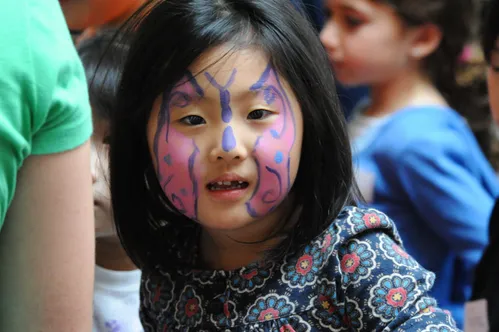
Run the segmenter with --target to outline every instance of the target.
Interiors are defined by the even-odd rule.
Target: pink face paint
[[[173,89],[172,93],[164,95],[159,116],[157,129],[154,141],[154,150],[157,160],[157,173],[160,184],[166,196],[173,205],[183,214],[192,219],[197,220],[197,206],[199,194],[198,172],[199,170],[199,151],[193,139],[187,137],[182,134],[170,126],[171,108],[184,108],[190,105],[193,98],[201,97],[205,94],[196,81],[192,74],[188,73],[184,79],[182,84]]]
[[[280,82],[278,75],[274,68],[269,64],[259,79],[249,90],[257,91],[261,99],[270,106],[276,109],[279,113],[271,128],[258,138],[253,149],[253,155],[257,164],[258,175],[256,188],[251,198],[246,204],[247,210],[250,215],[255,218],[264,216],[273,210],[276,206],[282,202],[290,190],[290,158],[291,150],[295,141],[296,129],[295,121],[290,102],[286,93]]]

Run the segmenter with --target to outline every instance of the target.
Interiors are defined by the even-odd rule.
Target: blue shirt
[[[481,151],[472,133],[464,120],[453,109],[435,106],[404,108],[391,115],[388,119],[353,142],[354,160],[357,167],[361,187],[367,185],[361,180],[371,178],[373,182],[373,196],[368,205],[387,213],[396,223],[408,252],[424,267],[436,273],[437,278],[432,293],[441,307],[451,310],[460,327],[463,320],[464,302],[470,297],[473,273],[488,241],[488,221],[496,198],[499,192],[497,177]]]
[[[451,315],[437,307],[435,300],[427,295],[434,281],[434,274],[424,269],[402,249],[399,236],[391,220],[385,215],[375,210],[346,207],[325,231],[307,245],[287,255],[280,261],[254,263],[240,269],[229,271],[196,270],[190,269],[180,270],[174,266],[158,266],[143,272],[140,315],[145,332],[182,331],[324,331],[457,331]],[[180,256],[188,260],[197,253],[196,244],[179,238],[175,244]]]

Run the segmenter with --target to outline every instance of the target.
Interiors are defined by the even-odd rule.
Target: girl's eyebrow
[[[193,100],[198,100],[198,101],[203,99],[208,101],[219,100],[219,94],[212,96],[205,94],[203,89],[198,83],[194,76],[186,74],[182,80],[177,84],[174,87],[171,91],[171,93],[179,92],[189,97]],[[253,98],[259,93],[268,89],[275,89],[274,85],[264,84],[256,88],[250,87],[246,89],[242,89],[237,91],[233,91],[229,88],[230,95],[234,99],[238,99]],[[190,88],[185,89],[186,84]]]
[[[237,91],[233,93],[231,91],[231,95],[236,99],[254,98],[260,93],[268,89],[275,89],[275,87],[271,85],[265,84],[256,88],[251,88],[238,91]]]
[[[204,97],[204,91],[201,87],[197,81],[195,77],[190,71],[186,71],[185,74],[178,84],[174,85],[174,86],[171,92],[180,90],[183,86],[190,85],[194,90],[195,97]],[[185,91],[181,91],[188,95],[192,94]]]
[[[344,10],[359,11],[359,9],[354,6],[353,6],[350,4],[341,4],[340,7],[341,8]]]

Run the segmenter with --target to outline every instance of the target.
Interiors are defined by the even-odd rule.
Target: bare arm
[[[53,332],[91,331],[92,321],[92,305],[94,266],[94,226],[90,166],[89,142],[75,149],[64,153],[27,157],[18,175],[18,183],[14,199],[9,209],[5,223],[0,235],[0,331]]]

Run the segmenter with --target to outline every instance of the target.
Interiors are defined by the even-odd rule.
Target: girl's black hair
[[[485,57],[488,62],[490,61],[491,53],[494,48],[496,48],[496,42],[499,37],[499,0],[488,0],[483,8],[483,12],[482,17],[483,17],[482,34],[482,45]]]
[[[456,77],[461,68],[460,58],[465,46],[472,40],[477,13],[476,0],[374,0],[391,6],[407,26],[416,26],[429,23],[437,26],[442,33],[442,40],[436,51],[425,59],[425,67],[426,71],[439,91],[443,94],[450,106],[464,115],[469,111],[469,100],[476,99],[474,96],[475,90],[466,88],[459,85]]]
[[[88,86],[90,102],[92,106],[93,115],[105,120],[110,120],[112,111],[114,108],[115,97],[119,86],[123,64],[127,49],[126,45],[122,39],[119,43],[115,37],[118,30],[112,29],[100,30],[96,35],[84,40],[77,45],[77,50],[85,70]]]
[[[298,219],[274,253],[283,254],[309,242],[327,227],[347,204],[353,204],[358,191],[354,181],[350,145],[343,116],[338,103],[332,72],[325,52],[316,33],[310,24],[293,6],[289,0],[161,0],[148,3],[126,23],[125,35],[132,33],[133,39],[124,69],[116,106],[120,111],[114,114],[111,125],[111,150],[110,154],[111,192],[115,222],[123,245],[137,266],[144,268],[160,265],[191,266],[179,245],[192,245],[199,226],[178,212],[165,196],[158,183],[146,137],[146,128],[155,99],[162,93],[168,93],[183,76],[188,67],[204,52],[218,45],[229,44],[237,49],[253,47],[266,53],[274,67],[290,85],[300,105],[303,114],[304,130],[300,167],[292,190],[297,193],[295,204],[303,209]]]

